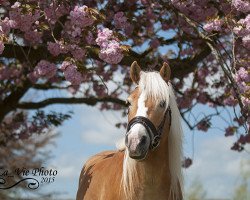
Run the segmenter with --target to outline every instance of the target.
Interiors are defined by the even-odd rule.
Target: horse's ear
[[[131,66],[130,72],[130,76],[133,82],[137,84],[139,83],[140,77],[141,68],[140,67],[136,61],[134,61]]]
[[[161,66],[160,74],[163,79],[167,82],[170,80],[171,72],[169,65],[165,62],[164,61],[162,68]]]

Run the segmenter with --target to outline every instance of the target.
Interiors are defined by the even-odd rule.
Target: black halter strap
[[[170,117],[169,124],[169,130],[171,126],[171,119],[172,121],[171,111],[170,107],[168,107],[164,114],[163,118],[157,129],[156,128],[154,124],[147,118],[142,116],[137,116],[135,117],[128,123],[127,128],[126,134],[128,134],[128,133],[133,126],[138,123],[143,125],[145,127],[150,138],[150,149],[154,149],[159,146],[159,145],[163,130],[167,115],[169,112],[169,119]]]

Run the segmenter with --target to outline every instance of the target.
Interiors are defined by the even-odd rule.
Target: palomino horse
[[[181,170],[182,148],[182,130],[180,120],[180,115],[171,84],[169,83],[170,71],[168,64],[164,63],[160,72],[143,72],[137,63],[133,62],[131,66],[130,74],[132,81],[138,85],[127,99],[129,108],[128,117],[129,121],[125,138],[125,145],[117,151],[105,151],[94,156],[87,161],[82,170],[79,180],[79,186],[76,200],[182,200],[182,174]]]

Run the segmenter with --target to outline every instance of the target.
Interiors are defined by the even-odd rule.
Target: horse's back
[[[88,160],[83,167],[79,180],[79,185],[77,195],[77,200],[100,200],[104,199],[106,200],[119,199],[120,189],[120,185],[122,174],[122,169],[124,154],[124,152],[118,151],[106,151],[95,155]]]

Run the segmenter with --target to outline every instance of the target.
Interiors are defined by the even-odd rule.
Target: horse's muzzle
[[[149,147],[149,141],[146,140],[150,140],[145,136],[141,136],[138,140],[138,138],[134,138],[130,136],[130,137],[128,140],[129,135],[127,135],[126,138],[125,143],[127,147],[129,155],[130,158],[138,160],[141,160],[145,158],[147,154]]]

